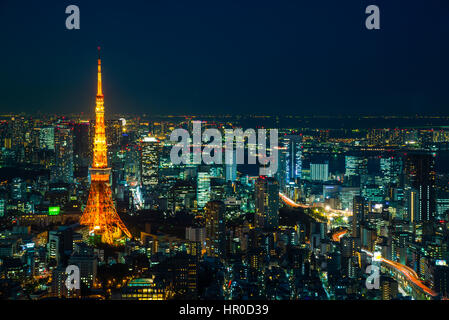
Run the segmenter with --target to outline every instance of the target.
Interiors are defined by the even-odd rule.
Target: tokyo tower
[[[90,190],[86,207],[80,219],[80,224],[88,226],[90,231],[97,235],[101,235],[101,241],[112,245],[116,239],[120,238],[123,232],[127,237],[131,238],[131,235],[117,213],[113,202],[111,189],[109,183],[110,169],[107,165],[107,148],[105,132],[104,115],[104,96],[102,92],[101,64],[100,53],[100,47],[98,47],[98,80],[95,111],[96,115],[94,143],[93,150],[93,162],[90,171],[91,181]]]

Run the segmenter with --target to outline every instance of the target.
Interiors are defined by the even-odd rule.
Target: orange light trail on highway
[[[279,191],[279,195],[282,200],[288,205],[292,207],[299,208],[297,207],[306,208],[315,208],[315,206],[311,205],[301,204],[296,202],[289,198],[284,194],[280,192]],[[346,216],[351,216],[352,214],[350,211],[334,209],[330,209],[329,212],[335,214],[342,214]]]
[[[341,237],[342,237],[349,231],[347,230],[342,230],[337,232],[332,235],[332,240],[336,242],[339,242]]]
[[[283,201],[288,205],[292,207],[298,207],[307,208],[311,208],[312,206],[301,204],[295,202],[291,199],[286,196],[282,193],[279,193],[280,196]]]
[[[425,285],[420,281],[416,271],[409,267],[401,264],[381,257],[381,262],[384,262],[403,274],[407,279],[420,288],[427,294],[436,297],[438,294],[430,288]],[[281,199],[288,205],[292,207],[312,208],[312,206],[297,203],[283,194],[284,193],[279,193]],[[347,230],[335,233],[332,237],[333,241],[339,242],[342,236],[347,233]],[[331,211],[342,213],[349,213],[342,210],[333,210]],[[366,252],[368,255],[373,256],[373,253],[362,249],[362,251]]]
[[[391,266],[395,269],[403,274],[407,279],[420,288],[426,293],[432,296],[437,296],[438,294],[430,288],[423,284],[419,279],[417,274],[414,270],[409,267],[399,263],[381,257],[381,262],[383,262]],[[373,257],[373,253],[370,252],[363,249],[361,250],[365,252],[369,255]]]

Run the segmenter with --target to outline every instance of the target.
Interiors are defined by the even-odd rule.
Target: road
[[[436,297],[438,294],[419,280],[419,278],[417,274],[414,270],[409,267],[394,261],[386,259],[382,257],[381,258],[380,257],[381,261],[382,262],[392,267],[397,271],[404,275],[405,278],[421,289],[427,294],[431,296]],[[366,253],[370,256],[373,256],[373,253],[363,249],[361,250]]]
[[[303,208],[317,208],[318,206],[302,204],[294,201],[281,192],[278,193],[280,197],[284,202],[285,203],[291,207],[298,208],[298,207]],[[352,216],[352,212],[347,210],[341,210],[333,209],[327,208],[329,209],[325,209],[328,214],[329,217],[336,215],[339,216],[343,215],[344,216],[348,216],[346,217]]]
[[[303,204],[300,204],[295,202],[282,193],[279,193],[280,198],[288,205],[295,208],[299,207],[304,208],[312,208],[312,206]]]
[[[283,194],[284,193],[279,193],[280,198],[289,206],[293,208],[303,208],[307,209],[314,208],[313,206],[297,203]],[[324,215],[318,213],[313,210],[304,210],[304,213],[307,215],[311,218],[319,222],[326,223],[328,218]]]
[[[338,231],[333,234],[332,235],[332,240],[336,242],[339,242],[341,238],[342,237],[349,231],[347,230],[340,230]]]
[[[397,271],[404,275],[406,279],[421,289],[425,293],[430,296],[435,297],[439,295],[430,288],[425,285],[419,278],[417,274],[413,269],[409,267],[394,261],[386,259],[382,257],[380,261],[392,267]],[[292,207],[311,208],[314,206],[302,204],[297,203],[282,193],[279,193],[281,199],[288,205]],[[347,230],[343,231],[337,232],[332,235],[332,240],[338,242],[343,235],[347,233]],[[343,213],[346,215],[351,212],[340,210],[331,210],[332,212],[339,213]],[[373,253],[362,249],[362,251],[366,253],[370,256],[373,256]]]

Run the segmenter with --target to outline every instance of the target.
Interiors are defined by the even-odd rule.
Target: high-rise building
[[[206,206],[205,213],[205,221],[206,223],[205,227],[206,235],[206,252],[208,256],[215,257],[221,257],[225,252],[225,204],[221,201],[209,201]]]
[[[73,181],[74,166],[73,159],[73,131],[71,128],[63,126],[57,126],[55,129],[55,134],[54,138],[55,144],[55,156],[56,160],[54,168],[52,171],[52,181],[57,182],[72,183]]]
[[[69,259],[69,265],[74,265],[78,266],[80,273],[80,282],[88,288],[92,288],[95,283],[97,274],[97,270],[98,260],[97,256],[94,254],[93,249],[81,243]]]
[[[211,197],[211,187],[210,176],[209,172],[204,172],[200,171],[197,175],[197,207],[199,208],[203,208],[210,199]]]
[[[287,167],[287,156],[288,148],[284,143],[283,138],[280,138],[280,144],[278,148],[278,168],[277,172],[275,176],[278,182],[279,182],[280,189],[283,193],[284,192],[288,184]]]
[[[354,187],[341,187],[340,192],[340,197],[342,209],[344,210],[349,209],[347,210],[352,211],[353,207],[353,201],[354,197],[360,195],[360,188]]]
[[[381,276],[380,280],[381,286],[381,290],[382,300],[389,300],[396,299],[398,296],[399,291],[398,290],[398,282],[392,278],[387,276]]]
[[[418,207],[414,221],[419,222],[430,222],[434,220],[436,213],[436,201],[435,178],[435,159],[433,155],[429,153],[409,153],[406,158],[405,165],[406,185],[416,190],[418,199]]]
[[[290,134],[281,137],[279,155],[280,160],[280,164],[278,170],[284,174],[286,178],[280,179],[283,185],[285,179],[285,184],[290,184],[288,183],[294,182],[302,177],[302,134]]]
[[[310,166],[310,176],[312,181],[320,181],[324,182],[328,180],[329,174],[329,166],[328,162],[324,162],[322,163],[311,163]]]
[[[58,264],[60,260],[63,253],[63,251],[60,237],[57,231],[50,231],[49,233],[49,237],[47,245],[48,257],[55,260]]]
[[[45,127],[40,129],[39,134],[39,143],[40,149],[49,150],[55,150],[55,138],[54,134],[55,132],[54,127]]]
[[[7,203],[6,199],[4,199],[0,198],[0,218],[5,216],[6,212],[6,201]]]
[[[206,232],[204,227],[194,226],[192,227],[187,227],[186,230],[186,239],[190,241],[199,242],[202,244],[205,242],[206,236]]]
[[[399,182],[399,178],[402,172],[402,162],[401,158],[392,156],[393,157],[384,157],[380,159],[380,169],[382,173],[383,177],[383,181],[385,185],[392,184],[398,184]]]
[[[14,200],[20,200],[24,198],[26,193],[26,189],[25,191],[26,186],[25,182],[20,178],[13,178],[11,183],[10,186],[10,190],[11,198]]]
[[[114,119],[112,120],[107,120],[106,123],[106,140],[109,148],[113,149],[111,150],[117,149],[120,145],[123,127],[122,129],[122,120],[118,119]]]
[[[444,196],[439,196],[436,201],[436,207],[437,215],[437,219],[444,220],[446,220],[449,209],[449,200],[448,195]],[[1,215],[1,210],[0,212],[0,217]]]
[[[174,292],[176,297],[187,299],[197,299],[198,275],[198,262],[197,258],[184,252],[183,253],[179,253],[174,256],[166,261],[166,263],[161,266],[165,267],[168,272],[172,274],[172,279]]]
[[[74,160],[74,164],[75,170],[81,167],[88,167],[91,157],[92,153],[90,147],[92,145],[91,136],[91,127],[89,121],[82,121],[74,125],[73,136],[73,144]]]
[[[419,198],[417,190],[413,188],[407,187],[405,191],[405,196],[407,212],[406,220],[411,223],[415,223],[419,217],[419,213],[418,212],[420,207],[419,204]]]
[[[236,157],[236,153],[237,152],[233,151],[232,159],[232,163],[226,163],[225,166],[225,173],[226,181],[229,181],[234,182],[237,178],[237,168]]]
[[[168,259],[158,266],[159,274],[168,276],[170,279],[173,286],[173,292],[176,298],[181,299],[197,299],[198,297],[197,293],[198,283],[198,258],[184,252],[178,252],[175,256]]]
[[[71,298],[75,297],[79,295],[80,291],[74,288],[70,290],[67,287],[66,282],[67,278],[66,267],[62,266],[59,266],[53,270],[51,278],[52,279],[51,286],[51,296],[59,298]]]
[[[366,184],[368,185],[364,185],[361,191],[362,195],[366,200],[376,202],[382,202],[385,198],[386,191],[384,187],[374,184]]]
[[[73,246],[73,234],[71,228],[64,227],[60,227],[58,230],[50,231],[47,246],[48,253],[48,257],[54,259],[59,264],[64,261],[65,256],[67,256],[71,253]]]
[[[358,156],[345,156],[345,176],[347,177],[356,176],[360,176],[368,173],[368,159]]]
[[[342,252],[336,251],[333,252],[328,254],[326,262],[327,262],[327,266],[328,278],[330,283],[336,283],[338,279],[342,278],[341,277],[341,272],[342,268],[341,264],[342,260],[341,253]]]
[[[140,141],[141,153],[141,177],[143,186],[156,186],[159,182],[159,171],[160,147],[160,141],[153,137],[145,137]]]
[[[365,199],[361,196],[355,196],[353,199],[353,206],[352,227],[352,235],[354,238],[358,237],[360,233],[359,228],[360,230],[360,223],[364,220],[366,212],[366,203]]]
[[[435,265],[434,278],[434,282],[435,290],[443,296],[447,297],[449,294],[449,266],[441,265],[437,265],[436,267]]]
[[[273,229],[278,227],[279,223],[279,184],[274,178],[261,176],[257,180],[255,184],[255,223],[256,227],[267,229]]]

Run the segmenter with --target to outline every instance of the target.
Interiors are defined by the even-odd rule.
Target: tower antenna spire
[[[102,84],[101,67],[101,61],[100,50],[101,50],[100,46],[97,47],[98,51],[98,67],[97,84],[97,95],[100,96],[102,95]]]

